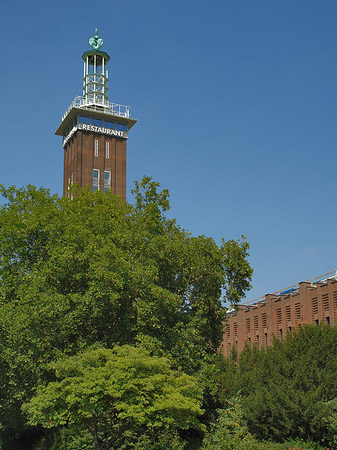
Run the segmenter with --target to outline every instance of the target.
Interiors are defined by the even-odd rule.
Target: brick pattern
[[[64,168],[63,191],[64,196],[68,195],[68,185],[72,183],[77,184],[83,188],[87,186],[92,190],[92,179],[93,169],[100,169],[100,190],[104,191],[104,171],[111,171],[111,189],[113,193],[121,195],[122,199],[126,201],[126,139],[119,138],[114,136],[104,135],[98,133],[79,130],[77,130],[64,149]],[[95,156],[95,140],[98,140],[98,156]],[[109,142],[109,158],[106,158],[106,143]]]
[[[289,333],[301,324],[317,324],[324,322],[332,326],[337,325],[337,282],[334,278],[315,284],[304,282],[299,283],[299,289],[291,293],[278,296],[271,294],[265,295],[265,300],[249,306],[239,305],[238,310],[229,314],[225,325],[223,342],[221,348],[224,356],[229,357],[233,345],[237,347],[238,354],[242,351],[246,343],[250,346],[255,342],[260,348],[271,343],[273,335],[282,340]]]

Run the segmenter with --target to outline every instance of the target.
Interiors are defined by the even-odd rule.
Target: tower
[[[126,144],[129,130],[137,122],[130,117],[130,107],[109,102],[108,97],[108,70],[107,66],[110,58],[107,53],[100,51],[103,41],[98,35],[96,28],[94,37],[88,39],[92,50],[84,52],[82,58],[84,62],[83,85],[83,95],[75,98],[66,111],[55,134],[63,136],[64,160],[63,195],[69,195],[68,186],[74,183],[82,187],[87,186],[94,191],[99,190],[105,192],[110,188],[113,193],[120,194],[124,201],[126,197]]]

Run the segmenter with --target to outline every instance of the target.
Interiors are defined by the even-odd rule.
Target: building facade
[[[92,50],[84,52],[82,58],[84,62],[83,81],[83,95],[75,97],[62,118],[61,123],[55,134],[63,136],[64,162],[63,189],[63,196],[72,195],[69,191],[69,187],[74,184],[78,185],[83,188],[88,187],[94,191],[99,190],[105,192],[109,190],[120,195],[125,201],[126,197],[126,161],[128,132],[137,120],[130,118],[130,107],[110,102],[108,98],[108,63],[110,58],[107,53],[100,51],[103,41],[98,35],[96,28],[95,35],[89,40]]]
[[[272,341],[273,335],[281,340],[300,325],[305,324],[318,324],[324,322],[332,326],[337,324],[337,275],[315,282],[302,282],[295,288],[289,289],[278,294],[267,294],[261,301],[248,305],[239,305],[238,311],[231,311],[228,315],[222,346],[222,351],[225,357],[230,356],[232,346],[236,347],[239,354],[247,343],[250,347],[255,343],[258,348],[269,345]]]

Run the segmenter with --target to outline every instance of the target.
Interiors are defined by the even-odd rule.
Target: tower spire
[[[108,99],[108,89],[107,85],[108,81],[108,74],[107,65],[110,58],[108,54],[99,50],[103,44],[103,39],[98,36],[98,31],[96,27],[95,31],[95,35],[89,39],[89,43],[92,48],[92,50],[85,52],[82,56],[84,63],[83,94],[83,96],[87,104],[95,104],[104,105]]]
[[[98,36],[98,30],[96,27],[95,31],[95,35],[89,39],[89,44],[93,49],[94,50],[98,50],[102,47],[103,43],[103,39]]]

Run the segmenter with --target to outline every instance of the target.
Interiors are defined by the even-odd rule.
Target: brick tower
[[[55,134],[63,136],[64,160],[63,195],[69,195],[68,186],[74,183],[82,187],[87,186],[94,191],[99,190],[105,192],[110,188],[113,193],[120,194],[124,201],[126,197],[126,144],[129,129],[137,122],[130,117],[130,107],[108,102],[108,74],[107,65],[110,58],[107,53],[100,51],[103,41],[98,35],[96,28],[95,35],[89,41],[92,50],[85,52],[82,57],[84,64],[83,89],[83,96],[77,96],[70,105],[62,118],[61,123]]]

